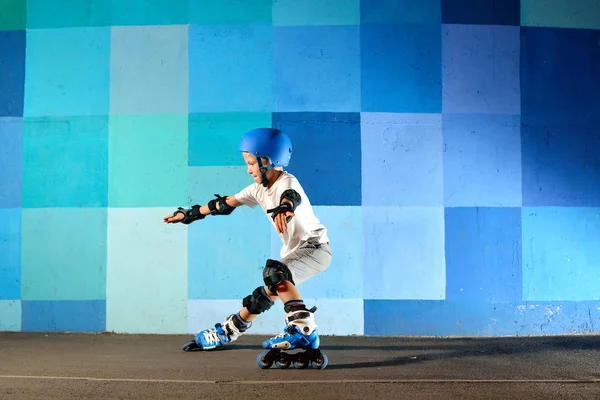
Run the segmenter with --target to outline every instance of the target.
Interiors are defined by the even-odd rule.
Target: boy
[[[272,307],[278,297],[284,304],[286,327],[283,333],[263,342],[263,347],[268,349],[319,348],[319,340],[314,314],[315,308],[308,311],[296,286],[326,269],[329,265],[332,257],[326,229],[314,214],[310,202],[298,180],[291,174],[283,170],[290,162],[292,151],[291,142],[287,135],[277,129],[259,128],[245,133],[238,147],[255,182],[233,196],[219,196],[203,206],[196,205],[189,209],[180,208],[162,220],[166,223],[188,223],[203,219],[208,215],[230,215],[238,206],[247,205],[252,208],[259,205],[270,219],[283,243],[280,253],[281,261],[268,259],[262,273],[264,283],[242,300],[242,307],[240,311],[227,317],[222,324],[218,323],[214,327],[199,332],[183,350],[215,349],[235,340],[250,328],[252,320]]]

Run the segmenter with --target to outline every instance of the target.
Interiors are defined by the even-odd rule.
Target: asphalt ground
[[[568,336],[505,338],[417,338],[395,337],[322,337],[322,350],[330,361],[325,369],[260,369],[255,362],[264,336],[246,335],[222,350],[193,352],[182,352],[182,345],[191,339],[190,335],[146,335],[27,333],[0,333],[0,399],[248,399],[289,397],[297,399],[600,399],[600,336]]]

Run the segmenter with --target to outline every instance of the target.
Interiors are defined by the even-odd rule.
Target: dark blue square
[[[467,24],[490,25],[520,25],[520,0],[442,0],[442,23],[447,24]]]
[[[289,135],[292,142],[293,152],[290,164],[286,169],[298,178],[313,205],[339,206],[356,206],[361,204],[361,154],[360,113],[328,113],[300,112],[298,113],[273,113],[273,127],[280,129]]]
[[[522,296],[521,214],[520,208],[446,208],[445,213],[446,287],[446,299],[454,301],[500,302],[520,301]]]
[[[25,48],[26,40],[25,31],[0,31],[0,78],[0,116],[23,116],[24,89],[25,73]]]
[[[106,300],[72,300],[50,301],[39,301],[22,301],[22,331],[27,332],[62,332],[66,331],[77,332],[104,332],[106,329]]]
[[[591,30],[544,28],[536,28],[522,27],[521,32],[521,112],[525,124],[531,115],[571,123],[600,114],[600,42],[600,32]]]
[[[600,129],[600,117],[574,117],[572,121],[556,121],[562,117],[536,117],[523,114],[521,130],[522,196],[522,206],[557,206],[596,207],[600,206]]]
[[[440,24],[361,24],[361,110],[369,112],[425,113],[440,113],[442,105],[442,79],[441,64],[442,52]]]

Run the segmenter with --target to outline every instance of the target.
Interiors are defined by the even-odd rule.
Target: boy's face
[[[243,152],[243,157],[248,167],[247,171],[253,178],[256,183],[261,184],[262,182],[262,177],[257,160],[255,156],[247,152]]]

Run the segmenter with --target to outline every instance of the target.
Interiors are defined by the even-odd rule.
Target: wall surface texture
[[[63,331],[151,333],[192,333],[215,324],[241,307],[241,299],[262,283],[261,270],[267,258],[279,256],[280,241],[261,209],[240,208],[228,217],[210,217],[189,226],[162,224],[162,217],[179,207],[208,202],[216,193],[229,196],[252,182],[236,147],[243,131],[260,126],[276,126],[291,135],[295,151],[288,170],[299,178],[329,233],[334,259],[327,271],[299,287],[309,306],[316,305],[321,334],[496,336],[600,332],[600,2],[587,0],[0,0],[0,331]],[[279,333],[284,326],[283,307],[279,303],[256,320],[249,333]]]

